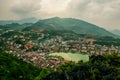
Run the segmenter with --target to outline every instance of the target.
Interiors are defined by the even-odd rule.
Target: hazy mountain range
[[[104,36],[119,37],[114,34],[100,27],[95,25],[82,20],[71,18],[64,18],[54,17],[52,18],[40,20],[35,23],[36,19],[32,18],[31,19],[27,19],[23,20],[15,21],[17,23],[12,23],[5,26],[5,27],[15,29],[19,28],[25,30],[23,31],[27,30],[25,31],[32,30],[41,30],[39,29],[46,30],[54,30],[58,31],[61,30],[65,30],[72,31],[79,34],[87,34],[97,36]]]
[[[21,24],[28,23],[34,23],[39,19],[37,19],[33,17],[31,18],[27,18],[19,20],[0,20],[0,25],[3,25],[15,23]]]
[[[43,19],[45,20],[40,20],[31,26],[26,28],[27,29],[29,30],[32,29],[36,30],[35,29],[37,30],[40,29],[44,29],[47,30],[45,29],[50,30],[68,30],[76,32],[74,33],[83,34],[88,34],[98,36],[115,36],[115,35],[104,29],[100,27],[90,23],[86,22],[82,20],[70,18],[65,18],[53,17],[55,18]]]

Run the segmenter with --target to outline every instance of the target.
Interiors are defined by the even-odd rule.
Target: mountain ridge
[[[37,29],[44,29],[47,30],[45,29],[50,30],[71,30],[79,34],[88,34],[98,36],[110,36],[114,37],[117,36],[113,34],[103,28],[102,28],[98,26],[82,20],[71,18],[66,18],[52,17],[54,18],[50,18],[37,21],[36,23],[29,27],[26,28],[33,29],[33,30],[35,29],[39,30]]]
[[[108,36],[117,38],[120,37],[119,35],[114,34],[109,31],[108,31],[105,29],[94,24],[92,24],[88,22],[82,20],[71,18],[65,18],[55,17],[51,17],[53,18],[44,19],[40,19],[40,20],[33,23],[27,23],[31,20],[26,19],[22,21],[22,19],[19,23],[17,20],[15,24],[15,22],[10,24],[2,25],[2,27],[0,27],[0,29],[6,28],[7,29],[17,29],[25,31],[32,30],[42,30],[40,29],[45,30],[49,30],[54,31],[52,30],[59,31],[64,30],[69,31],[76,32],[74,33],[81,34],[86,34],[96,36],[102,37],[103,36]],[[21,21],[23,22],[26,21],[26,23],[20,24]]]

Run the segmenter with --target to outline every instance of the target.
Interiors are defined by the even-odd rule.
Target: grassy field
[[[62,52],[58,53],[56,53],[58,52],[54,53],[49,54],[55,56],[60,56],[64,58],[66,60],[78,62],[78,61],[83,60],[84,62],[89,61],[89,55],[85,54],[73,53],[66,53]]]

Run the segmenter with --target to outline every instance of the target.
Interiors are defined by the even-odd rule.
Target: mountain
[[[82,20],[71,18],[65,18],[53,17],[55,18],[43,19],[45,20],[40,20],[31,26],[24,29],[28,30],[32,30],[30,29],[36,30],[40,29],[49,30],[68,30],[76,32],[74,33],[82,34],[86,34],[98,36],[115,36],[115,35],[104,29],[100,27],[95,25]]]
[[[19,19],[16,23],[22,24],[27,23],[34,23],[38,21],[39,20],[33,17],[31,18],[27,18],[20,20]]]
[[[38,20],[37,19],[33,17],[31,18],[27,18],[19,20],[0,20],[0,25],[3,25],[15,23],[21,24],[28,23],[34,23]]]
[[[21,25],[17,23],[10,23],[12,24],[0,25],[0,29],[3,30],[13,29],[17,29],[22,28],[22,25]]]
[[[111,30],[110,32],[116,35],[119,35],[120,37],[120,30]]]

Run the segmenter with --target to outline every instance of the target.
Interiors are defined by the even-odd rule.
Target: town
[[[0,34],[0,49],[4,49],[6,53],[12,54],[20,59],[22,59],[27,62],[39,67],[52,68],[57,69],[55,68],[59,68],[60,65],[66,62],[70,62],[68,61],[63,59],[62,57],[58,56],[49,56],[50,53],[59,52],[69,52],[83,54],[96,55],[113,54],[120,54],[120,46],[111,45],[109,46],[105,45],[95,44],[96,40],[93,38],[85,38],[78,36],[75,35],[75,34],[67,32],[63,33],[63,35],[59,34],[57,34],[51,35],[51,33],[47,33],[43,31],[29,31],[25,32],[21,31],[8,30]]]

